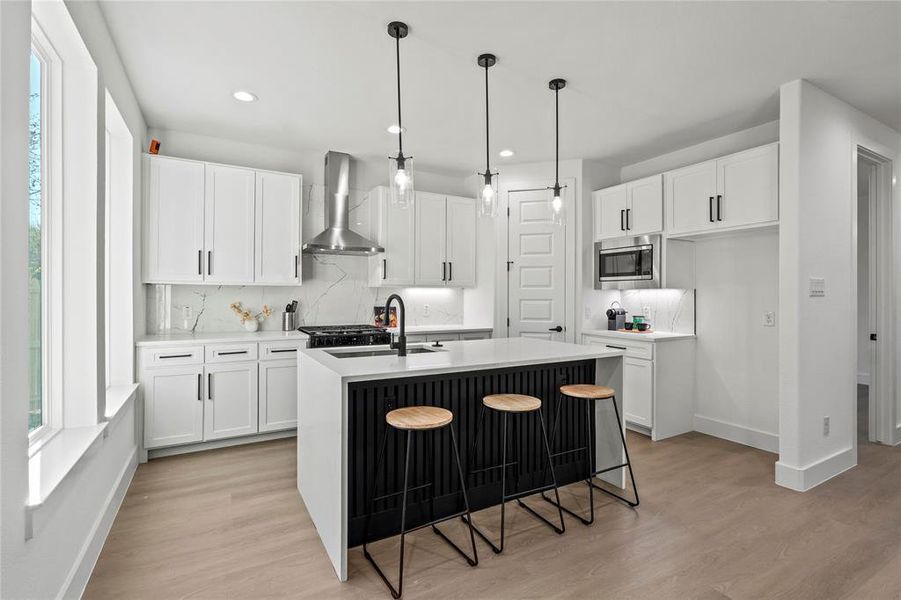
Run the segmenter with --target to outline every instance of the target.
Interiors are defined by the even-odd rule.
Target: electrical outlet
[[[644,316],[646,320],[650,320],[651,314],[650,316],[651,310],[650,306],[643,306],[642,308],[643,312],[643,316]]]
[[[776,323],[776,316],[774,311],[768,311],[763,313],[763,326],[768,327],[775,327]]]
[[[430,313],[430,305],[428,304],[424,304],[423,307],[423,317],[429,317]]]
[[[826,415],[823,419],[823,433],[824,437],[828,437],[830,434],[830,417]]]
[[[826,293],[825,286],[825,279],[820,277],[809,277],[809,297],[825,297]]]

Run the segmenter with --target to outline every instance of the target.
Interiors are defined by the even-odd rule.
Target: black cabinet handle
[[[625,210],[621,208],[621,231],[625,231]]]
[[[290,348],[286,349],[271,349],[270,352],[273,353],[284,353],[295,352],[298,350],[295,348]]]
[[[209,400],[213,400],[212,392],[211,373],[208,373],[207,390],[208,394],[208,398]]]
[[[626,229],[627,231],[631,231],[630,217],[631,217],[631,209],[629,208],[630,209],[626,209],[626,220],[625,218],[626,225]]]
[[[557,326],[553,328],[549,328],[548,331],[555,332],[561,332],[563,331],[563,327],[558,325],[559,326]]]
[[[162,359],[186,358],[189,358],[193,355],[189,353],[189,354],[164,355],[160,355],[159,358]]]
[[[717,221],[722,221],[722,195],[717,195]]]
[[[387,270],[386,259],[382,258],[382,280],[386,279]]]
[[[610,348],[624,351],[628,348],[619,346],[606,344],[604,345],[608,348]]]
[[[243,354],[247,354],[247,350],[242,350],[238,351],[228,351],[218,352],[219,356],[238,355]]]
[[[203,274],[202,269],[202,265],[203,261],[202,256],[202,250],[198,250],[198,275],[202,275]]]
[[[448,262],[448,281],[452,281],[453,277],[452,274],[452,262]]]
[[[709,220],[711,223],[715,222],[714,216],[713,213],[713,196],[709,196]]]
[[[447,264],[446,262],[442,262],[442,281],[447,281],[447,275],[446,277],[447,268]]]
[[[212,252],[211,250],[206,254],[208,254],[207,259],[207,275],[211,275],[212,267]]]
[[[294,260],[294,278],[296,279],[298,276],[298,271],[299,255],[295,255]]]
[[[198,401],[202,401],[202,374],[198,372],[197,379],[197,399]]]

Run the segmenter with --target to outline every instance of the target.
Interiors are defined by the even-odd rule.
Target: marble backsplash
[[[461,289],[441,288],[408,288],[404,289],[372,288],[368,285],[368,261],[367,257],[332,255],[302,255],[302,286],[146,285],[147,329],[148,334],[167,332],[213,332],[240,331],[241,323],[228,306],[237,300],[256,314],[265,303],[273,309],[273,316],[261,322],[261,330],[277,330],[281,328],[281,313],[291,300],[299,300],[297,325],[371,323],[373,316],[373,307],[384,302],[391,293],[401,293],[409,310],[406,320],[409,325],[463,324],[463,293]],[[310,239],[324,229],[323,186],[305,184],[303,192],[303,240]],[[364,236],[370,236],[370,208],[366,192],[351,189],[349,219],[353,229]]]
[[[618,301],[627,312],[627,320],[636,315],[642,315],[651,322],[652,329],[678,333],[695,333],[695,290],[671,289],[638,289],[634,290],[599,290],[591,292],[584,304],[584,329],[607,329],[607,318],[605,312],[614,301]]]

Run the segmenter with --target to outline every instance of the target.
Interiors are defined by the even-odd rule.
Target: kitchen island
[[[554,427],[552,411],[559,400],[559,385],[591,382],[618,390],[617,403],[622,404],[622,350],[526,338],[499,339],[447,342],[442,346],[415,345],[408,348],[409,355],[401,359],[384,347],[304,349],[298,355],[298,489],[340,581],[347,580],[347,549],[361,544],[367,507],[366,494],[375,466],[377,445],[385,430],[385,415],[392,409],[413,405],[435,405],[451,410],[463,465],[468,463],[483,395],[498,393],[522,393],[542,398],[547,427]],[[519,459],[519,489],[532,489],[543,480],[544,457],[537,420],[532,414],[512,425],[512,456]],[[595,440],[594,465],[596,469],[623,463],[623,451],[617,428],[622,428],[609,401],[597,403],[592,426]],[[435,452],[438,469],[435,483],[435,515],[452,514],[460,509],[459,487],[452,466],[448,431],[436,432]],[[586,413],[570,401],[564,401],[555,450],[584,445]],[[473,512],[499,503],[500,469],[481,473],[469,480],[467,491]],[[400,491],[403,471],[400,435],[390,435],[379,489]],[[371,537],[380,539],[399,532],[400,496],[388,500],[371,514]],[[480,464],[500,463],[500,420],[488,410],[478,450]],[[583,453],[571,453],[554,461],[559,485],[583,480],[587,467]],[[408,513],[414,521],[425,514],[426,494],[415,494],[408,501]],[[624,469],[614,469],[602,477],[616,487],[624,487]],[[427,482],[424,456],[412,457],[412,473]]]

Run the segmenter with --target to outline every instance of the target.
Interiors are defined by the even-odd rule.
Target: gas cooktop
[[[348,325],[304,326],[297,329],[310,337],[308,347],[313,348],[348,346],[380,345],[389,344],[391,340],[391,334],[384,328],[363,324]]]

